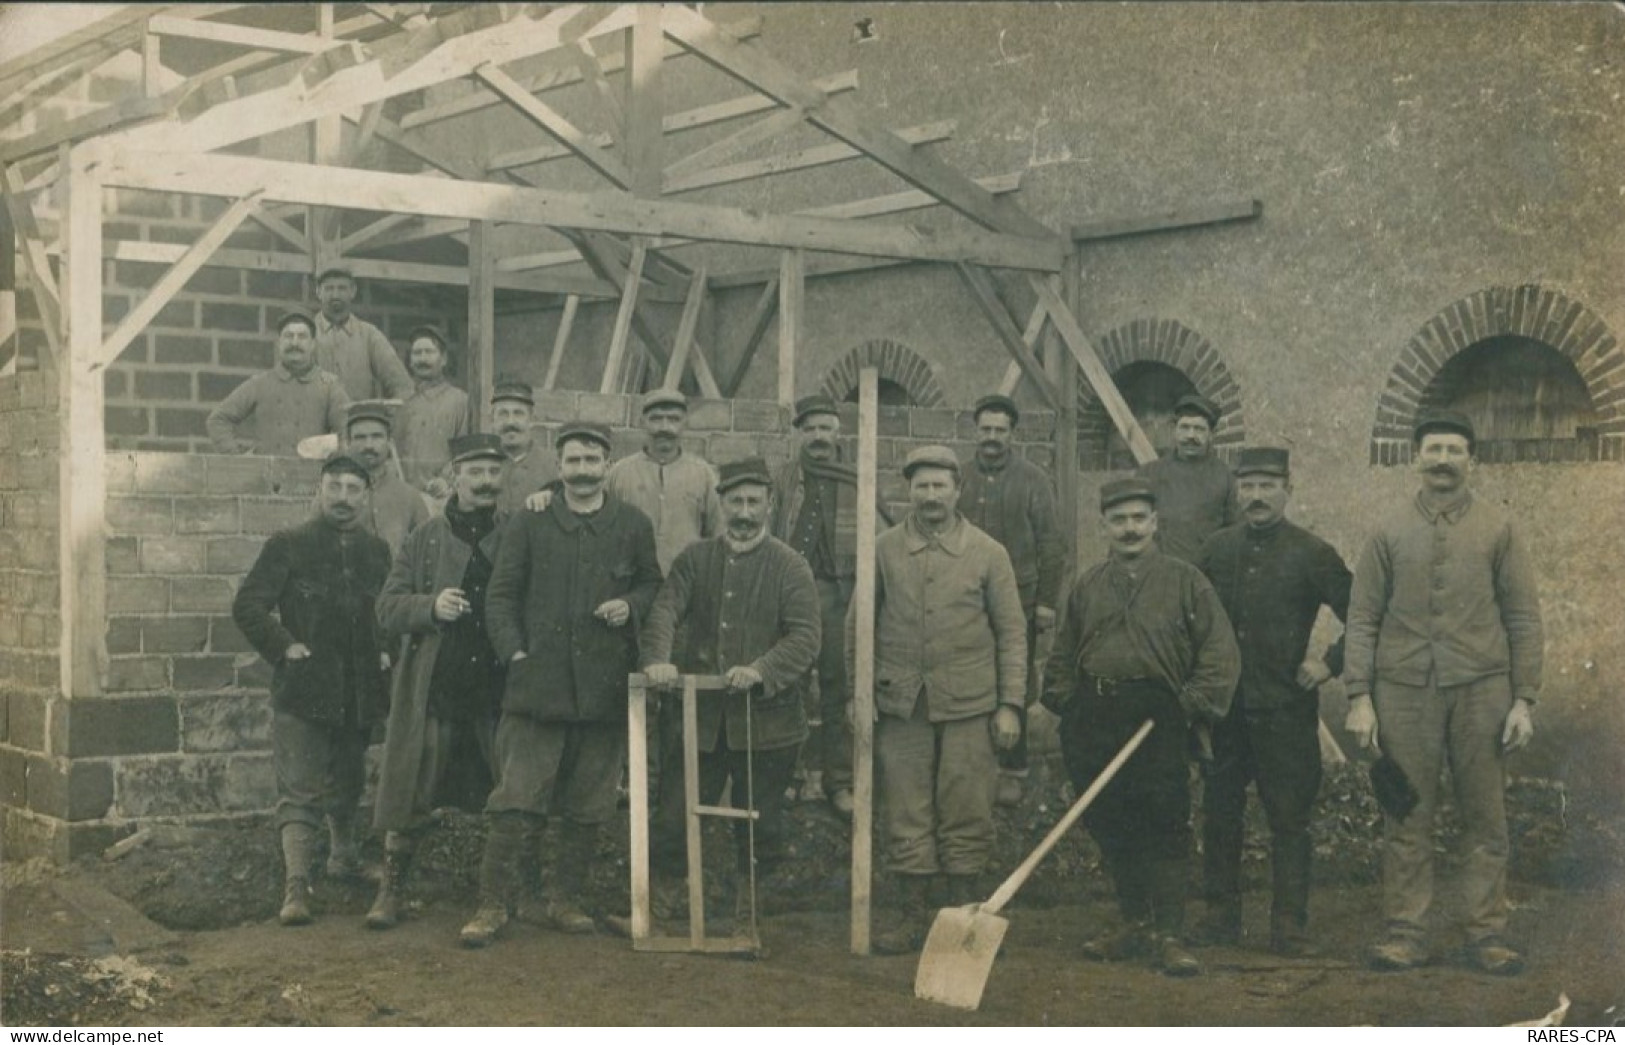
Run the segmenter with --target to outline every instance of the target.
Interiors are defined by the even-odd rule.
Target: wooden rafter
[[[614,90],[608,82],[601,62],[587,47],[578,43],[570,43],[563,48],[563,52],[572,61],[584,80],[590,84],[604,119],[611,129],[610,137],[619,137],[625,134],[626,120],[624,109]]]
[[[981,267],[961,263],[955,267],[975,302],[988,320],[1006,350],[1038,391],[1050,410],[1059,409],[1063,399],[1062,392],[1048,375],[999,298],[991,276]]]
[[[527,91],[511,76],[493,65],[483,65],[475,69],[476,78],[508,102],[518,112],[547,133],[602,175],[621,188],[631,188],[632,174],[621,161],[594,145],[582,131],[551,107]]]
[[[1021,334],[1022,341],[1042,362],[1042,357],[1038,357],[1036,350],[1048,316],[1041,303],[1037,303],[1031,313],[1028,322]],[[1008,366],[998,388],[1000,394],[1012,395],[1018,387],[1024,371],[1019,361],[1012,359]],[[1070,387],[1063,383],[1057,386],[1061,388]]]
[[[1069,236],[1074,242],[1093,241],[1187,229],[1201,226],[1259,219],[1263,211],[1263,202],[1256,197],[1212,202],[1189,207],[1174,208],[1143,215],[1098,220],[1071,225]]]
[[[661,386],[668,389],[677,389],[690,362],[691,355],[698,357],[701,351],[695,340],[700,314],[707,298],[706,271],[702,265],[696,269],[690,289],[677,329],[670,363]],[[699,381],[700,367],[695,367],[697,381],[700,385],[701,395],[710,398],[721,398],[721,393],[708,367],[703,368],[707,381]]]
[[[669,180],[664,189],[667,195],[753,180],[758,178],[805,170],[861,158],[865,154],[855,147],[837,142],[803,148],[767,157],[697,172]],[[911,145],[940,141],[952,138],[957,121],[945,120],[902,129],[894,133]]]
[[[272,30],[193,18],[180,18],[159,14],[147,19],[146,30],[154,35],[207,41],[273,52],[314,55],[343,43],[333,38]]]
[[[738,361],[731,375],[722,387],[725,396],[731,398],[737,395],[753,360],[777,311],[779,299],[778,288],[778,278],[775,276],[767,281],[758,297],[745,326],[745,333]]]
[[[646,248],[640,239],[634,238],[631,258],[622,287],[622,292],[613,327],[600,387],[600,394],[607,394],[616,391],[624,362],[632,324],[636,314],[636,301],[640,284]]]
[[[656,4],[639,4],[633,27],[627,39],[630,49],[626,70],[626,99],[624,132],[626,163],[632,177],[631,191],[642,197],[651,198],[660,195],[662,184],[663,149],[662,96],[662,71],[665,43],[661,28],[661,6]]]
[[[711,168],[741,151],[790,131],[805,121],[805,113],[797,109],[780,109],[724,137],[688,154],[668,165],[664,175],[667,180],[673,180]]]
[[[63,308],[57,282],[50,267],[46,246],[32,208],[23,187],[20,173],[14,165],[7,165],[3,175],[5,203],[14,233],[21,248],[24,264],[45,330],[48,347],[55,358],[62,359]]]
[[[556,332],[543,383],[543,390],[551,390],[555,387],[562,360],[568,344],[581,299],[579,295],[572,294],[567,296],[558,328]]]

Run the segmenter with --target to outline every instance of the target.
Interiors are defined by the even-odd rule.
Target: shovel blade
[[[1002,917],[984,912],[979,905],[943,909],[937,914],[925,944],[916,974],[915,993],[919,998],[966,1010],[977,1010],[999,948],[1008,928],[1008,921]]]

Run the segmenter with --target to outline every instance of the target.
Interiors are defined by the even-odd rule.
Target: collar
[[[950,555],[957,557],[964,554],[967,539],[966,528],[962,517],[956,510],[953,523],[947,531],[937,536],[928,535],[919,526],[914,513],[910,512],[905,524],[905,548],[911,554],[916,554],[930,547],[938,547]]]
[[[641,451],[644,458],[651,464],[657,467],[668,467],[676,465],[682,458],[684,454],[683,448],[679,445],[678,452],[670,460],[664,462],[655,457],[649,450],[646,445]]]
[[[314,365],[302,375],[295,375],[290,371],[279,361],[272,367],[272,373],[276,375],[278,379],[286,383],[295,382],[307,384],[317,380],[321,371],[320,367]]]
[[[741,556],[753,553],[765,544],[769,535],[768,527],[764,526],[755,539],[743,545],[737,544],[726,532],[717,538],[722,541],[727,552],[732,555]]]
[[[982,454],[979,448],[972,455],[976,468],[982,473],[991,475],[1001,473],[1009,466],[1013,453],[1012,449],[1007,447],[1004,453],[994,461],[988,461]]]
[[[572,533],[579,528],[584,527],[596,534],[602,532],[610,526],[616,514],[618,501],[605,490],[602,506],[596,511],[589,514],[579,514],[568,507],[566,498],[562,492],[551,500],[547,511],[552,514],[556,522],[565,532]]]
[[[437,396],[444,390],[452,387],[447,379],[443,376],[431,383],[417,382],[415,390],[417,395],[426,396]]]
[[[1263,528],[1253,527],[1250,523],[1242,522],[1243,532],[1248,540],[1262,542],[1271,540],[1282,531],[1286,522],[1284,514],[1272,523]]]
[[[1418,510],[1430,524],[1436,524],[1441,518],[1452,525],[1458,523],[1469,510],[1473,502],[1471,491],[1464,485],[1456,496],[1445,502],[1434,505],[1429,504],[1424,491],[1418,491],[1414,502]]]
[[[334,324],[325,313],[319,311],[316,317],[320,333],[336,330],[343,331],[347,333],[351,330],[351,321],[355,319],[354,312],[349,313],[342,323]]]

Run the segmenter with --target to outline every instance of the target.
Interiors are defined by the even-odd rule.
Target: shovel
[[[940,909],[927,938],[916,974],[915,989],[916,997],[971,1011],[978,1008],[988,976],[1009,924],[999,913],[1048,854],[1153,729],[1153,722],[1147,719],[1036,848],[984,904]]]

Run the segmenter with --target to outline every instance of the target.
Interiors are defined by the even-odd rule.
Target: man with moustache
[[[492,428],[499,437],[507,462],[498,506],[505,514],[512,515],[522,510],[528,497],[557,480],[558,471],[552,450],[536,440],[533,426],[534,396],[530,385],[514,378],[499,378],[494,384],[491,402]]]
[[[368,469],[371,485],[371,496],[363,511],[362,522],[365,528],[385,540],[393,556],[398,552],[407,535],[429,518],[429,509],[421,493],[406,484],[392,460],[393,413],[388,405],[375,399],[349,405],[346,422],[346,452]]]
[[[992,854],[998,767],[996,750],[1009,750],[1018,739],[1026,688],[1026,623],[1013,568],[1003,547],[959,515],[960,464],[948,447],[928,446],[910,452],[902,469],[912,506],[904,522],[878,537],[876,549],[876,727],[874,741],[879,819],[886,866],[896,885],[897,907],[871,940],[877,954],[900,954],[918,950],[930,928],[931,885],[941,875],[947,905],[959,906],[980,900],[979,878]],[[856,603],[848,613],[848,670],[850,675],[856,612]]]
[[[377,327],[354,315],[351,309],[357,290],[355,277],[347,268],[333,267],[322,271],[317,280],[320,310],[315,329],[317,366],[338,377],[350,400],[383,399],[405,400],[413,392],[412,381],[391,343]]]
[[[1028,663],[1028,704],[1036,701],[1038,637],[1051,631],[1066,558],[1051,481],[1043,469],[1012,452],[1011,443],[1020,414],[1014,400],[1000,393],[979,398],[972,410],[978,436],[977,452],[964,469],[968,481],[959,506],[966,519],[998,541],[1007,551],[1015,572],[1027,623]],[[1028,768],[1026,733],[1026,707],[1021,708],[1022,735],[1013,748],[1000,754],[1001,773],[998,800],[1004,805],[1018,805]]]
[[[724,525],[721,535],[692,544],[678,555],[642,630],[641,657],[651,687],[676,687],[681,673],[727,676],[728,692],[701,696],[698,710],[699,802],[715,805],[731,784],[735,806],[744,804],[747,788],[757,817],[754,834],[757,870],[769,873],[786,855],[788,840],[783,816],[786,794],[807,729],[803,692],[820,642],[820,610],[812,570],[800,555],[767,532],[774,505],[770,473],[763,459],[753,458],[723,466],[718,486]],[[652,839],[655,873],[674,883],[686,865],[686,806],[681,745],[662,756],[666,775]],[[748,824],[736,820],[736,922],[748,912],[749,893],[739,886],[751,872]]]
[[[322,465],[316,518],[270,536],[233,599],[232,620],[256,651],[274,668],[271,691],[273,705],[272,742],[278,797],[276,812],[285,871],[284,894],[279,920],[287,926],[310,923],[309,888],[319,830],[325,816],[330,830],[329,875],[352,871],[335,863],[354,858],[354,823],[365,779],[364,757],[372,726],[383,719],[387,701],[383,647],[374,612],[374,601],[390,570],[389,548],[359,524],[368,496],[369,473],[354,457],[338,452]]]
[[[661,571],[667,572],[678,554],[691,543],[720,533],[720,515],[716,489],[717,473],[711,464],[696,454],[686,452],[681,442],[688,411],[686,397],[674,390],[662,389],[647,393],[640,406],[645,442],[641,452],[620,459],[609,470],[607,486],[609,493],[647,515],[654,527]]]
[[[408,484],[438,498],[446,495],[446,481],[442,473],[448,463],[447,450],[449,441],[470,432],[469,397],[464,391],[450,384],[445,375],[450,358],[447,337],[439,328],[425,325],[415,328],[409,335],[409,365],[416,388],[396,412],[395,431],[405,479]]]
[[[1425,924],[1432,901],[1433,831],[1442,763],[1448,762],[1461,829],[1460,906],[1465,919],[1466,959],[1481,972],[1510,976],[1523,970],[1523,957],[1503,939],[1507,919],[1506,866],[1509,845],[1504,800],[1506,754],[1526,746],[1533,734],[1532,710],[1541,684],[1543,633],[1535,576],[1510,520],[1495,505],[1474,497],[1467,483],[1474,466],[1475,432],[1470,419],[1455,411],[1433,411],[1419,417],[1412,434],[1421,490],[1380,523],[1356,565],[1347,626],[1347,728],[1367,750],[1380,750],[1403,770],[1419,802],[1405,818],[1384,815],[1383,887],[1386,939],[1371,948],[1367,960],[1377,970],[1409,970],[1429,961]]]
[[[365,923],[372,929],[391,929],[399,919],[401,892],[416,845],[434,809],[446,805],[481,810],[490,790],[494,733],[505,673],[486,632],[486,597],[505,516],[496,506],[502,489],[505,458],[497,435],[474,434],[455,437],[448,446],[454,489],[442,512],[408,535],[377,601],[378,620],[389,639],[402,640],[404,653],[394,679],[372,825],[385,834],[385,872]]]
[[[277,320],[277,362],[271,370],[246,379],[209,413],[204,425],[216,452],[295,455],[299,441],[310,436],[341,432],[349,399],[339,381],[316,366],[313,345],[315,322],[303,312],[289,311]],[[246,423],[251,423],[251,436],[240,429]]]
[[[1175,446],[1172,454],[1140,466],[1136,475],[1150,483],[1157,498],[1158,538],[1163,553],[1193,563],[1205,538],[1237,521],[1235,482],[1229,468],[1213,453],[1212,438],[1221,414],[1218,404],[1194,392],[1180,397],[1175,404]]]
[[[1183,941],[1190,844],[1190,791],[1186,759],[1188,730],[1193,724],[1217,722],[1227,713],[1240,672],[1238,648],[1218,596],[1199,569],[1156,548],[1157,496],[1148,481],[1134,478],[1108,481],[1099,494],[1103,527],[1110,546],[1109,558],[1080,575],[1071,591],[1045,674],[1043,705],[1059,716],[1063,759],[1076,789],[1085,789],[1148,718],[1155,727],[1083,816],[1116,891],[1123,924],[1084,945],[1085,956],[1099,961],[1150,954],[1153,965],[1170,977],[1196,976],[1202,969]]]
[[[661,581],[652,526],[644,514],[605,492],[605,471],[612,443],[607,427],[575,421],[562,426],[556,440],[564,490],[544,510],[519,512],[505,526],[487,597],[486,625],[494,650],[508,668],[496,741],[497,784],[486,804],[487,833],[480,875],[480,907],[460,933],[464,947],[486,947],[507,922],[521,885],[516,879],[536,848],[546,815],[560,818],[554,890],[544,913],[548,922],[563,933],[591,933],[595,923],[583,908],[583,891],[600,826],[613,815],[625,746],[626,678],[636,667],[636,621],[645,619]]]
[[[776,473],[774,485],[773,534],[802,556],[812,570],[818,594],[822,638],[816,664],[818,680],[818,727],[816,764],[824,794],[836,812],[849,818],[853,811],[852,732],[846,717],[845,662],[845,619],[855,585],[857,522],[856,468],[843,460],[838,440],[841,423],[835,402],[826,395],[811,395],[796,402],[793,423],[797,433],[798,455]],[[877,534],[891,524],[880,511],[874,521]]]
[[[1284,518],[1292,487],[1287,449],[1260,447],[1241,450],[1235,472],[1244,522],[1219,531],[1204,544],[1196,563],[1213,585],[1229,618],[1241,653],[1241,677],[1231,709],[1212,729],[1213,761],[1204,764],[1203,831],[1205,920],[1199,934],[1206,942],[1232,944],[1240,940],[1242,917],[1241,870],[1247,785],[1254,781],[1270,827],[1273,888],[1269,947],[1277,954],[1303,958],[1317,952],[1307,932],[1312,852],[1309,825],[1322,776],[1319,736],[1319,686],[1343,668],[1341,638],[1320,658],[1308,654],[1308,644],[1322,605],[1330,608],[1339,620],[1346,620],[1351,574],[1334,547]]]

